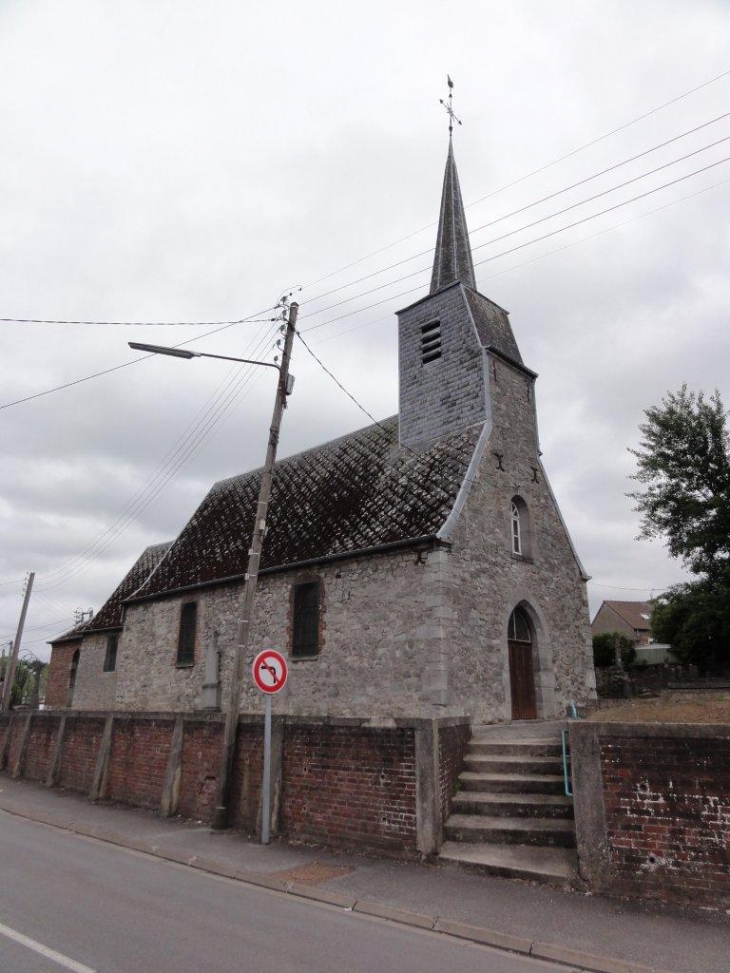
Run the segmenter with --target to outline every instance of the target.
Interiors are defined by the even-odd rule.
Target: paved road
[[[0,831],[0,971],[8,973],[196,973],[391,973],[554,973],[562,967],[498,952],[440,935],[405,928],[219,878],[4,814]]]

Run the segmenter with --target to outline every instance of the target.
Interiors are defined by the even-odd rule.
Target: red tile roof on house
[[[628,601],[604,601],[603,604],[609,607],[616,613],[629,625],[637,631],[641,630],[648,631],[650,630],[651,605],[646,602]]]

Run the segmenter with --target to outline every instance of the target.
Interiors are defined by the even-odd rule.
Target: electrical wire
[[[250,317],[232,320],[214,321],[183,321],[173,322],[85,320],[0,317],[0,323],[19,323],[53,325],[88,325],[111,326],[140,327],[214,327],[225,325],[230,326],[238,324],[249,323],[267,322],[274,319],[262,318]],[[255,313],[264,314],[270,308]]]
[[[658,192],[709,170],[730,161],[730,157],[726,157],[668,182],[562,227],[558,228],[543,235],[474,263],[474,268],[493,261],[578,226]],[[420,284],[399,293],[361,308],[348,312],[330,320],[313,325],[303,330],[304,334],[337,322],[351,316],[420,290],[422,285]],[[423,268],[419,273],[429,272],[431,268]],[[390,282],[394,284],[408,277]],[[314,316],[310,314],[302,317]]]
[[[184,466],[196,455],[205,440],[240,396],[243,390],[257,373],[255,366],[247,365],[235,369],[203,407],[158,467],[158,471],[127,503],[116,520],[75,558],[39,579],[41,583],[40,591],[50,590],[60,586],[84,570],[114,542],[118,539],[169,483],[177,477]],[[257,354],[267,343],[276,331],[275,327],[268,330],[253,353]]]
[[[472,236],[478,232],[584,184],[698,131],[727,117],[730,113],[726,113],[704,123],[603,170],[487,223],[472,231]],[[192,341],[201,339],[237,324],[273,320],[257,318],[253,316],[226,322],[166,322],[76,321],[57,319],[24,319],[0,318],[0,322],[11,321],[56,324],[91,324],[157,326],[222,324],[220,328],[173,347],[179,347]],[[471,249],[476,250],[539,224],[619,189],[631,183],[648,176],[726,141],[728,136],[654,169],[639,175],[618,185],[524,226],[478,245]],[[136,359],[29,396],[0,405],[0,410],[6,409],[120,370],[152,356],[143,356]],[[427,249],[379,270],[299,303],[303,306],[357,284],[431,252]],[[320,314],[402,281],[426,272],[430,269],[426,267],[333,304],[301,316],[305,318]],[[261,311],[255,314],[265,313]]]
[[[626,159],[620,161],[591,175],[553,192],[470,230],[471,239],[481,231],[586,184],[670,145],[711,125],[730,117],[729,111]],[[300,302],[300,308],[315,301],[319,300],[400,266],[420,257],[433,254],[433,247],[409,256],[371,273]],[[694,152],[666,164],[669,166],[698,153]],[[704,151],[719,143],[715,142],[696,151]],[[653,170],[643,175],[649,175],[658,170]]]
[[[472,254],[478,250],[532,228],[587,204],[681,162],[730,140],[730,134],[716,141],[616,185],[545,216],[479,244],[471,247]],[[431,267],[427,266],[382,284],[318,310],[301,315],[302,320],[339,307],[347,303],[424,273],[431,271]],[[479,230],[486,228],[507,218],[505,215],[477,229]],[[522,211],[518,210],[510,216]],[[697,172],[706,171],[702,169]]]
[[[718,75],[608,132],[535,169],[467,204],[466,209],[474,206],[537,175],[624,130],[729,75],[730,70],[726,70]],[[383,247],[305,285],[308,288],[347,270],[435,226],[436,220]]]
[[[56,387],[0,405],[0,411],[80,384],[93,379],[119,370],[153,357],[153,353],[141,356],[130,361],[83,377]],[[199,341],[209,336],[223,332],[236,324],[243,323],[250,319],[241,319],[240,321],[228,323],[221,327],[171,346],[177,348],[182,347],[194,341]]]

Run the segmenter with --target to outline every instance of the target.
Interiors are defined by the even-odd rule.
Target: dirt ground
[[[594,721],[670,723],[701,723],[730,724],[730,690],[692,692],[688,691],[676,692],[668,691],[655,698],[640,698],[629,700],[600,700],[598,709],[585,718]]]

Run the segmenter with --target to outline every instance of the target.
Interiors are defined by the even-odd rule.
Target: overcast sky
[[[681,384],[730,397],[730,279],[730,118],[730,73],[730,52],[730,7],[726,2],[654,0],[395,1],[127,0],[123,5],[82,0],[4,0],[0,10],[0,317],[113,321],[222,322],[249,317],[266,319],[284,290],[300,284],[300,328],[326,365],[371,413],[383,418],[397,411],[396,311],[426,292],[447,146],[447,124],[440,105],[447,71],[455,81],[456,151],[480,290],[508,310],[525,363],[539,373],[537,399],[544,461],[577,549],[589,573],[593,611],[603,599],[641,600],[684,576],[660,543],[637,542],[639,522],[626,495],[643,411]],[[25,572],[38,572],[23,644],[47,658],[45,639],[70,626],[75,608],[99,607],[146,545],[174,538],[214,480],[261,464],[274,391],[273,371],[247,372],[220,362],[154,358],[0,411],[0,635],[4,644],[15,634]],[[138,359],[127,340],[177,345],[222,325],[174,327],[1,323],[0,406]],[[282,456],[369,423],[298,344],[293,363],[297,389],[284,420]],[[256,320],[196,340],[192,348],[242,357],[275,355],[271,322]],[[514,216],[507,215],[700,126],[699,130]]]

